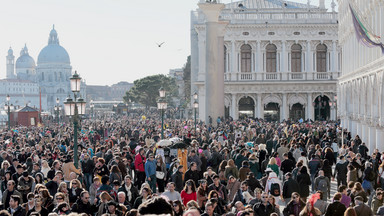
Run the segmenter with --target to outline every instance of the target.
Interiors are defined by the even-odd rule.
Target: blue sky
[[[37,57],[41,49],[47,45],[49,33],[54,23],[59,36],[60,43],[69,53],[73,70],[77,70],[88,84],[109,85],[122,81],[127,81],[131,82],[142,77],[159,73],[167,74],[169,69],[182,67],[185,63],[187,57],[190,53],[190,11],[196,9],[198,0],[147,0],[140,1],[118,0],[14,0],[10,1],[0,1],[0,27],[1,31],[0,38],[0,78],[5,78],[6,71],[5,58],[8,48],[12,46],[15,57],[19,57],[20,50],[26,42],[30,54],[37,62]],[[318,0],[311,0],[311,4],[318,5]],[[293,0],[297,2],[307,3],[307,0]],[[326,4],[329,9],[331,0],[326,0]],[[160,48],[155,44],[165,42]],[[223,3],[228,3],[232,0],[222,0]]]

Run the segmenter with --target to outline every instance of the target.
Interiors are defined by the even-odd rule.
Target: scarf
[[[126,185],[125,184],[125,188],[127,192],[128,201],[130,202],[132,198],[132,194],[130,190],[132,186],[132,184],[128,186]]]

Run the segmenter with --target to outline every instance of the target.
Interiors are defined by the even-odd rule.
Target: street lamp
[[[94,112],[94,104],[92,99],[90,102],[91,114],[91,118],[93,118]]]
[[[78,142],[77,138],[78,134],[78,121],[79,115],[83,115],[85,114],[85,110],[86,102],[81,98],[77,99],[77,94],[80,92],[81,78],[77,73],[75,70],[75,74],[70,78],[71,90],[73,92],[74,96],[74,100],[68,96],[68,97],[64,103],[66,115],[71,116],[73,116],[72,121],[73,119],[74,131],[74,164],[77,169],[78,167]]]
[[[56,112],[56,122],[59,123],[59,115],[60,107],[59,102],[60,104],[60,100],[58,97],[56,100],[56,104],[55,108]]]
[[[194,121],[195,135],[197,135],[196,126],[197,122],[196,124],[196,115],[199,104],[198,103],[196,99],[193,104],[194,110]]]
[[[160,109],[161,111],[161,139],[164,139],[164,110],[168,109],[167,108],[167,103],[165,97],[166,91],[165,91],[162,86],[159,90],[160,99],[159,99],[157,103],[159,111]]]
[[[10,101],[10,97],[8,94],[6,97],[7,103],[6,107],[8,116],[8,130],[10,130],[10,103],[9,105]]]
[[[193,97],[194,100],[197,100],[198,96],[197,92],[194,92]]]

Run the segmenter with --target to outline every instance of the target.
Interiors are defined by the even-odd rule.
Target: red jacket
[[[134,161],[135,169],[136,170],[140,172],[145,172],[145,168],[144,168],[146,160],[145,156],[141,156],[138,152],[135,157],[135,163]]]

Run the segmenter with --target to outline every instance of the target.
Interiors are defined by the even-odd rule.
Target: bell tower
[[[11,47],[10,47],[8,51],[8,55],[6,57],[6,78],[9,79],[14,79],[16,77],[14,71],[15,67],[14,66],[15,63],[14,62],[15,56],[13,55],[13,51]]]

